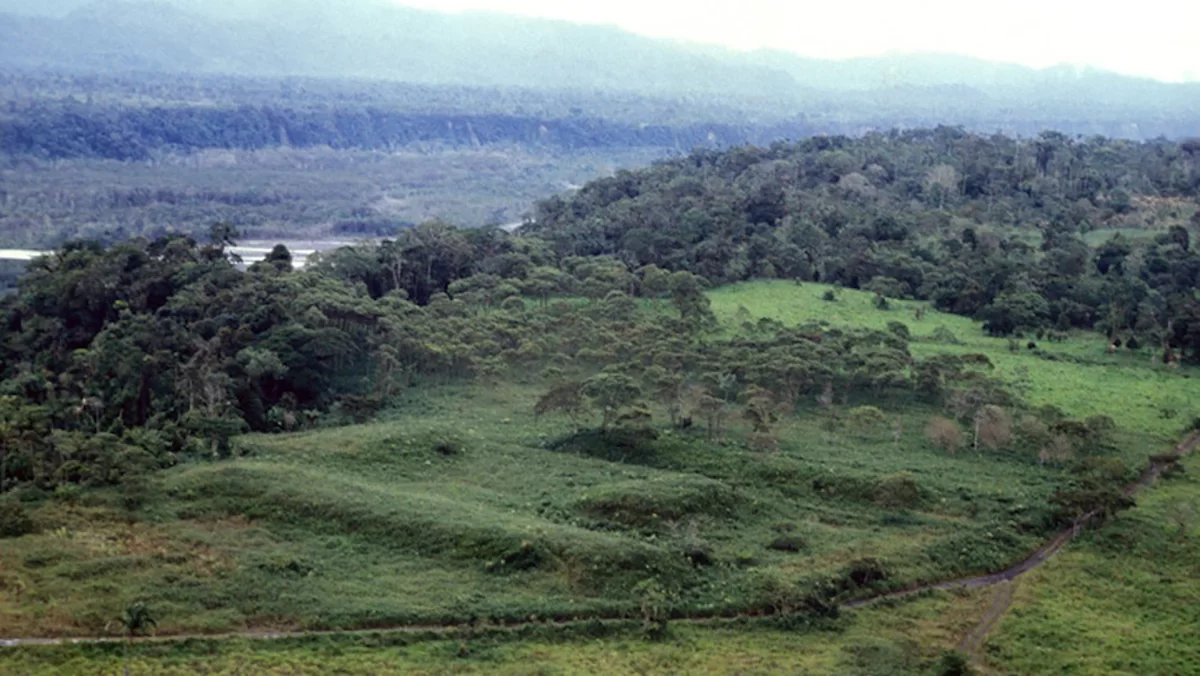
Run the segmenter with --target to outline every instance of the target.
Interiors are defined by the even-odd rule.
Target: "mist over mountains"
[[[700,95],[716,97],[757,97],[810,110],[871,107],[905,125],[912,118],[940,117],[951,123],[969,123],[964,114],[995,121],[1033,119],[1086,134],[1090,121],[1096,130],[1135,138],[1158,133],[1185,135],[1200,133],[1191,113],[1200,108],[1200,84],[1173,84],[1066,66],[1040,70],[952,55],[916,54],[829,61],[774,51],[742,53],[721,48],[645,38],[610,27],[483,13],[447,14],[406,8],[381,0],[350,0],[336,4],[311,0],[160,0],[156,2],[49,0],[33,6],[26,0],[0,0],[0,67],[77,71],[217,74],[394,80],[418,84],[634,92],[647,95]]]

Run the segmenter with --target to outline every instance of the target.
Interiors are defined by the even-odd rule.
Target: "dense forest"
[[[811,93],[798,97],[774,93],[721,98],[710,94],[663,93],[420,84],[307,78],[247,78],[212,75],[97,75],[67,72],[13,70],[0,75],[0,156],[145,160],[172,153],[210,149],[329,148],[390,151],[412,147],[475,147],[506,144],[571,150],[592,149],[664,148],[683,152],[700,146],[714,149],[823,135],[858,135],[875,129],[920,127],[947,121],[980,132],[1032,136],[1049,127],[1069,133],[1139,139],[1184,137],[1195,130],[1186,114],[1161,111],[1151,115],[1124,109],[1032,110],[1016,113],[1006,104],[991,108],[973,96],[938,100],[919,87],[902,87],[882,92]]]
[[[111,2],[76,0],[52,3],[0,2],[0,65],[9,71],[42,70],[86,76],[98,73],[161,77],[357,78],[356,87],[373,89],[390,81],[432,86],[535,90],[557,99],[570,89],[576,98],[674,99],[687,101],[686,111],[622,121],[638,123],[692,118],[692,122],[737,123],[711,115],[718,109],[736,109],[742,118],[768,121],[801,113],[821,125],[820,133],[857,133],[867,128],[960,124],[979,131],[1032,135],[1045,128],[1141,139],[1195,133],[1192,112],[1200,102],[1200,84],[1171,84],[1066,65],[1041,70],[945,54],[906,54],[836,60],[809,58],[781,51],[740,52],[716,46],[651,39],[615,28],[494,14],[430,12],[378,0],[344,0],[334,11],[327,3],[310,0],[280,3],[275,0]],[[494,102],[454,110],[494,113]],[[612,120],[611,116],[593,111],[589,116]],[[536,116],[537,103],[524,114]]]
[[[545,411],[601,410],[603,427],[643,417],[642,396],[667,403],[673,418],[695,418],[719,429],[722,408],[741,400],[770,429],[765,400],[793,402],[809,396],[876,399],[900,390],[939,400],[969,388],[979,404],[1011,397],[986,375],[987,358],[912,359],[904,325],[883,333],[761,323],[736,337],[708,335],[712,322],[704,287],[758,277],[830,282],[874,291],[880,308],[892,299],[927,298],[939,308],[982,319],[993,334],[1052,339],[1072,328],[1107,331],[1115,349],[1145,349],[1164,362],[1200,361],[1200,256],[1191,246],[1200,176],[1195,144],[1077,141],[1053,133],[1027,142],[942,129],[709,151],[593,182],[574,194],[541,202],[535,219],[514,236],[497,228],[462,229],[436,221],[403,231],[396,238],[330,252],[298,272],[284,246],[243,272],[226,250],[237,233],[228,225],[214,226],[206,245],[179,234],[115,244],[71,243],[35,263],[0,309],[4,483],[110,482],[188,454],[220,456],[241,430],[279,431],[370,416],[411,384],[493,376],[515,369],[567,382],[544,399]],[[1085,237],[1106,235],[1091,247]]]
[[[626,168],[635,168],[701,148],[716,152],[748,144],[767,146],[782,139],[873,134],[873,130],[919,128],[944,119],[960,123],[966,131],[1034,138],[1042,129],[1126,139],[1181,138],[1194,131],[1188,113],[1171,113],[1189,95],[1184,87],[1150,115],[1113,105],[1078,105],[1092,94],[1064,97],[1061,106],[1019,111],[1000,98],[988,104],[962,87],[937,85],[948,97],[929,96],[934,79],[881,91],[850,89],[832,94],[771,89],[740,97],[702,93],[403,83],[393,81],[284,77],[9,69],[0,74],[0,236],[5,247],[49,248],[77,238],[112,243],[135,235],[154,239],[173,232],[201,238],[213,222],[229,222],[249,239],[305,240],[387,236],[420,222],[440,218],[463,226],[504,225],[523,220],[536,201]]]
[[[601,118],[575,117],[544,119],[526,116],[480,115],[418,115],[366,107],[319,109],[244,106],[228,109],[200,107],[107,108],[68,103],[32,106],[0,122],[0,153],[48,158],[99,158],[125,161],[150,159],[155,153],[189,151],[213,148],[250,150],[277,147],[394,150],[420,144],[463,147],[504,144],[543,146],[566,149],[648,147],[684,149],[700,146],[723,146],[785,136],[804,137],[813,131],[803,123],[757,129],[718,124],[680,126],[619,124]]]
[[[1103,328],[1115,338],[1126,333],[1152,334],[1197,356],[1196,296],[1200,259],[1189,244],[1200,221],[1195,199],[1200,189],[1200,143],[1134,143],[1095,138],[1081,141],[1052,132],[1028,141],[974,135],[945,127],[933,130],[871,134],[860,139],[820,137],[799,143],[706,152],[594,182],[573,196],[543,201],[528,232],[543,236],[560,256],[613,256],[634,268],[647,265],[694,272],[717,284],[768,276],[827,282],[876,291],[885,297],[930,299],[942,309],[986,319],[989,329],[1002,334],[1039,329]]]

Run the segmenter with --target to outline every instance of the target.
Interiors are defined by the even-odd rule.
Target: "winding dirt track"
[[[896,599],[932,590],[945,590],[986,587],[1014,580],[1030,570],[1041,565],[1056,554],[1085,526],[1101,515],[1099,509],[1080,516],[1072,525],[1065,528],[1026,559],[1002,571],[985,575],[916,586],[911,588],[847,602],[843,608],[856,608],[886,600]],[[1124,497],[1132,497],[1151,484],[1174,462],[1194,450],[1200,443],[1200,433],[1192,435],[1169,454],[1151,462],[1136,481],[1126,486],[1123,492]]]
[[[1003,616],[1011,601],[1014,580],[1030,570],[1044,563],[1060,551],[1082,528],[1100,515],[1100,510],[1083,515],[1024,560],[1004,570],[991,574],[919,585],[905,589],[852,600],[840,605],[845,609],[861,608],[884,601],[901,599],[929,591],[978,588],[1006,584],[981,622],[960,644],[960,648],[978,651],[986,640],[987,635]],[[251,631],[220,634],[188,634],[144,637],[139,642],[162,642],[233,639],[268,640],[339,635],[355,635],[451,633],[472,630],[469,625],[411,625],[359,630],[315,630],[285,632]],[[1122,494],[1130,498],[1152,484],[1173,463],[1200,446],[1200,433],[1195,433],[1166,455],[1152,461],[1137,480],[1125,487]],[[121,642],[124,637],[87,637],[83,638],[0,638],[0,648],[26,646],[46,646]],[[715,614],[704,616],[698,615],[672,620],[678,622],[707,623],[718,619],[739,617],[731,614]],[[536,624],[568,624],[576,621],[628,619],[622,615],[573,618],[569,620],[542,622]],[[501,625],[510,629],[535,624],[531,621]],[[765,611],[754,615],[760,617],[773,614]]]
[[[981,660],[982,649],[990,633],[1003,617],[1011,605],[1018,582],[1015,580],[998,584],[999,590],[988,610],[975,628],[964,637],[958,646],[958,650],[977,662]]]

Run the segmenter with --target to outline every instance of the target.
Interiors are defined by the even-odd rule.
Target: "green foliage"
[[[136,637],[146,633],[159,625],[154,613],[148,605],[140,600],[127,605],[118,620],[130,642]]]
[[[518,237],[429,223],[394,239],[333,253],[301,272],[275,261],[239,272],[227,256],[228,228],[217,228],[210,246],[177,237],[112,246],[70,245],[37,265],[5,305],[0,433],[4,451],[1,490],[53,489],[57,498],[31,508],[48,532],[85,528],[79,538],[39,534],[12,540],[15,585],[36,568],[39,597],[18,601],[21,622],[51,593],[87,627],[103,616],[96,606],[132,590],[171,610],[174,628],[224,629],[240,623],[359,627],[412,622],[640,614],[655,634],[671,613],[739,613],[762,608],[763,580],[787,580],[778,595],[787,616],[835,617],[838,600],[960,573],[996,570],[1020,558],[1049,529],[1094,511],[1108,516],[1131,505],[1120,492],[1134,465],[1188,417],[1185,370],[1108,352],[1100,336],[1076,330],[1042,351],[1010,350],[972,321],[897,298],[880,314],[872,293],[845,288],[828,304],[809,286],[779,279],[705,291],[708,280],[741,279],[760,269],[798,277],[811,262],[848,287],[878,282],[947,310],[982,316],[993,333],[1039,330],[1043,324],[1081,328],[1122,289],[1150,304],[1128,303],[1121,322],[1164,320],[1162,339],[1188,350],[1190,308],[1168,280],[1098,271],[1069,228],[1049,224],[1039,253],[983,227],[924,226],[904,200],[892,214],[824,213],[817,224],[792,221],[769,185],[736,206],[750,216],[747,238],[785,233],[729,251],[648,248],[632,257],[625,243],[601,256],[578,246],[605,247],[607,229],[579,241],[556,230]],[[1175,240],[1133,249],[1151,270],[1187,269],[1189,254]],[[890,319],[902,312],[938,314],[940,339],[913,341],[908,325]],[[590,186],[578,198],[604,201],[601,191],[643,180],[637,174]],[[587,409],[600,415],[599,428],[574,432]],[[965,438],[959,420],[985,454],[958,454]],[[694,241],[725,241],[692,219]],[[984,277],[979,270],[1026,271],[1027,278]],[[381,423],[332,430],[320,425],[379,419]],[[518,310],[509,302],[518,288],[534,302]],[[801,533],[776,531],[779,522],[804,523]],[[712,177],[728,171],[700,153]],[[932,418],[927,444],[912,433]],[[931,248],[927,258],[907,249],[916,240]],[[849,153],[822,161],[852,167]],[[796,260],[770,259],[804,245]],[[1175,422],[1155,417],[1161,407],[1174,410]],[[863,247],[843,260],[841,245]],[[864,189],[856,178],[838,190]]]
[[[892,509],[915,509],[920,507],[923,499],[919,483],[913,475],[905,473],[880,478],[876,483],[874,490],[874,501],[881,506]]]
[[[946,127],[852,138],[822,138],[721,152],[697,151],[688,157],[595,182],[571,196],[542,202],[530,230],[562,252],[634,257],[641,265],[696,274],[715,284],[739,282],[754,276],[820,281],[872,292],[875,309],[886,309],[903,297],[928,301],[939,309],[981,319],[993,335],[1077,328],[1130,332],[1140,325],[1165,340],[1193,360],[1200,359],[1194,335],[1197,302],[1186,282],[1199,254],[1185,245],[1182,208],[1176,206],[1168,236],[1106,243],[1096,255],[1079,235],[1083,223],[1106,220],[1110,226],[1151,220],[1149,203],[1166,193],[1150,190],[1147,201],[1131,200],[1137,214],[1099,211],[1100,182],[1075,182],[1069,162],[1089,163],[1078,154],[1100,149],[1131,164],[1090,167],[1091,177],[1107,175],[1114,186],[1156,162],[1139,156],[1149,147],[1109,147],[1103,139],[1075,141],[1053,132],[1028,141],[978,136]],[[1191,198],[1196,185],[1192,180],[1162,186],[1178,206]],[[645,218],[671,225],[654,229],[655,246],[645,245]],[[873,179],[857,171],[881,157],[889,158]],[[952,219],[944,210],[949,190],[962,207]],[[1045,223],[1034,236],[1014,226],[1030,222]],[[813,207],[802,216],[788,212],[797,202]],[[681,182],[695,189],[679,192]],[[837,300],[831,289],[822,297]],[[828,190],[832,182],[846,190]],[[1045,162],[1020,161],[1035,156]],[[630,213],[653,215],[630,219]]]
[[[952,345],[958,345],[963,344],[952,331],[943,326],[939,326],[930,335],[928,340],[934,342]]]
[[[24,506],[17,500],[3,497],[0,501],[0,539],[19,537],[34,532],[34,523]]]
[[[791,553],[797,553],[807,549],[807,544],[803,538],[799,536],[790,534],[786,534],[777,537],[767,544],[768,549]]]
[[[689,517],[704,515],[730,518],[741,501],[737,493],[722,482],[700,477],[685,477],[668,481],[613,482],[588,493],[578,504],[579,512],[592,517],[629,526],[662,528],[667,522],[679,522]]]
[[[971,665],[967,656],[957,651],[947,650],[942,652],[933,666],[931,672],[935,676],[970,676],[977,672]]]

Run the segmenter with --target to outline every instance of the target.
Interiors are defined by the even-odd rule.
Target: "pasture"
[[[383,673],[554,673],[737,672],[922,673],[975,626],[992,600],[989,591],[938,593],[841,614],[837,619],[782,627],[763,621],[671,626],[668,641],[645,641],[642,622],[723,615],[809,612],[818,592],[840,601],[913,585],[1002,569],[1034,549],[1052,528],[1051,496],[1073,480],[1068,463],[1047,463],[1019,450],[947,452],[932,446],[922,430],[937,410],[896,396],[881,404],[884,420],[858,426],[803,401],[777,425],[778,451],[763,452],[746,443],[750,430],[731,409],[728,430],[719,438],[659,424],[657,436],[603,441],[575,432],[568,420],[532,413],[547,383],[518,376],[473,384],[417,387],[372,424],[239,438],[236,458],[216,463],[186,463],[137,483],[108,489],[24,495],[38,533],[8,540],[0,553],[0,636],[94,636],[114,633],[113,618],[133,598],[152,605],[162,634],[469,625],[468,635],[342,635],[271,642],[205,641],[137,646],[131,664],[138,673],[369,671]],[[714,289],[708,294],[724,332],[758,319],[880,328],[898,320],[910,327],[914,355],[986,353],[1000,375],[1035,405],[1054,404],[1073,417],[1109,415],[1117,424],[1110,447],[1093,452],[1121,459],[1130,472],[1170,446],[1196,414],[1191,373],[1151,364],[1148,351],[1108,354],[1103,337],[1080,334],[1036,349],[985,336],[974,321],[929,310],[915,320],[916,303],[893,301],[882,311],[872,295],[839,288],[836,301],[823,300],[830,287],[773,280]],[[1023,672],[1061,658],[1038,653],[1038,645],[1081,645],[1121,633],[1122,654],[1168,672],[1190,659],[1180,628],[1195,625],[1191,604],[1165,601],[1198,588],[1184,553],[1195,541],[1195,480],[1173,478],[1138,507],[1028,576],[988,648],[987,659],[997,672]],[[0,651],[0,669],[19,672],[115,671],[124,659],[116,646],[66,647]],[[1108,648],[1091,663],[1099,672],[1129,665]],[[609,620],[557,630],[546,621]],[[496,629],[517,621],[542,625],[521,633]],[[1131,607],[1145,615],[1146,627],[1127,624]]]

